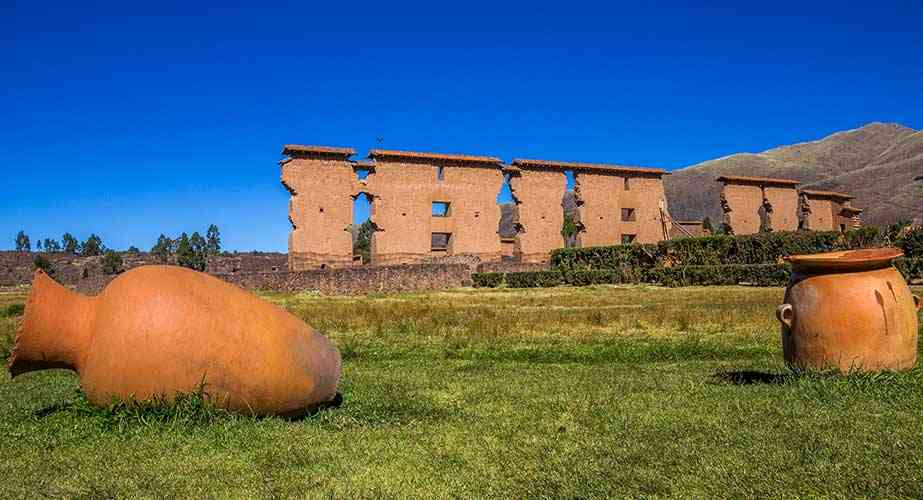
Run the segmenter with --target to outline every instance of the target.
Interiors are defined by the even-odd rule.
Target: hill
[[[676,220],[700,219],[707,216],[717,223],[723,216],[719,203],[720,184],[714,180],[721,175],[736,175],[792,178],[803,182],[803,187],[846,192],[857,196],[852,205],[864,209],[863,219],[866,223],[879,224],[893,223],[901,219],[923,218],[923,132],[899,125],[874,122],[857,129],[836,133],[819,140],[774,148],[760,153],[740,153],[690,166],[675,171],[664,180],[671,213]]]

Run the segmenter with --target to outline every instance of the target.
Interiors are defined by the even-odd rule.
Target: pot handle
[[[917,310],[920,310],[922,306],[923,308],[923,303],[921,303],[921,299],[920,297],[916,295],[912,295],[915,306]]]
[[[776,314],[778,320],[788,328],[792,327],[794,316],[794,311],[791,304],[786,304],[781,305],[777,307]]]

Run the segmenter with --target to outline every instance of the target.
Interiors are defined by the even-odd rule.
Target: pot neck
[[[90,329],[95,313],[95,299],[71,291],[56,282],[39,270],[34,277],[30,294],[26,306],[23,322],[17,334],[16,341],[8,365],[12,377],[32,371],[55,368],[79,369],[81,357],[87,346],[90,335]]]

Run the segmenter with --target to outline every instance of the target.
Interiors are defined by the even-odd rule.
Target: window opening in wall
[[[436,169],[436,177],[438,182],[444,181],[445,167],[443,166],[437,166]]]
[[[368,177],[370,173],[370,169],[362,168],[358,169],[355,169],[355,173],[358,180],[366,180]]]
[[[432,217],[449,217],[449,211],[450,203],[446,202],[434,201],[432,204]]]
[[[632,222],[636,221],[636,212],[634,208],[621,208],[621,222]]]
[[[441,233],[435,232],[431,234],[431,251],[448,251],[449,247],[449,243],[451,238],[451,233]]]
[[[629,234],[625,233],[627,234],[622,234],[621,241],[622,244],[625,245],[634,243],[636,236],[635,234]]]
[[[353,207],[353,218],[350,229],[353,247],[353,261],[359,263],[366,264],[370,262],[372,251],[374,235],[377,229],[371,219],[373,204],[373,198],[367,193],[361,192],[354,196]]]
[[[497,222],[498,226],[497,234],[501,240],[514,241],[520,229],[518,206],[518,202],[512,192],[510,181],[512,174],[508,173],[503,173],[503,182],[496,198],[496,202],[499,208],[500,217]]]
[[[623,187],[624,191],[629,191],[630,189],[630,179],[627,177],[626,176],[623,180]]]

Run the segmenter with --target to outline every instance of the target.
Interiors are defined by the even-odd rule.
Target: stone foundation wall
[[[368,266],[306,271],[287,271],[288,259],[285,254],[272,253],[221,254],[209,259],[207,273],[247,289],[289,292],[312,291],[324,294],[358,294],[443,289],[470,286],[472,273],[476,270],[479,261],[475,258],[467,261],[443,262],[393,266]],[[102,270],[101,257],[84,257],[61,253],[44,254],[52,263],[55,269],[53,276],[59,282],[82,293],[93,295],[99,293],[116,275],[107,275]],[[0,251],[0,287],[16,287],[30,284],[34,271],[34,253]],[[143,254],[123,254],[123,266],[125,270],[143,265],[162,264],[153,255]]]
[[[389,293],[394,292],[440,290],[472,285],[471,270],[466,264],[412,264],[408,265],[357,267],[349,268],[277,273],[255,272],[216,276],[247,289],[289,292],[315,292],[326,295],[359,295],[373,293]]]

